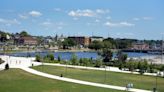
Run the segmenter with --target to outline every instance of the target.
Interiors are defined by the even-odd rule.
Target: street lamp
[[[66,64],[65,73],[67,77],[67,59],[65,60],[66,62]]]
[[[153,92],[157,92],[157,81],[158,73],[157,71],[155,78],[156,76],[156,80],[155,87],[153,88]]]
[[[105,73],[104,84],[106,81],[106,64],[105,67]]]

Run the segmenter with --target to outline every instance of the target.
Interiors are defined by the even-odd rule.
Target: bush
[[[61,56],[58,56],[58,60],[60,63],[61,59]]]
[[[4,62],[0,57],[0,64],[2,64]]]
[[[102,60],[98,59],[97,59],[95,63],[95,67],[101,67],[102,65]]]
[[[8,70],[9,69],[9,65],[8,62],[5,66],[5,70]]]
[[[70,60],[72,65],[79,65],[79,62],[76,55],[74,53],[71,58],[71,60]]]
[[[49,61],[54,61],[54,55],[53,54],[49,54],[45,56],[44,59],[51,60]]]
[[[40,55],[36,55],[35,58],[37,59],[34,59],[38,62],[41,62],[41,58]]]

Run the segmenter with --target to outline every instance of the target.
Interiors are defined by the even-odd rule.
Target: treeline
[[[131,46],[133,42],[137,42],[139,40],[133,39],[120,39],[106,38],[108,39],[104,39],[101,43],[101,41],[95,41],[91,42],[91,43],[88,47],[91,49],[99,50],[104,48],[117,49],[123,49],[131,47]]]
[[[113,58],[113,54],[111,50],[107,49],[104,49],[100,55],[102,56],[96,59],[90,58],[82,58],[78,59],[78,57],[74,54],[72,55],[70,60],[62,60],[60,56],[59,55],[57,59],[54,58],[54,54],[50,53],[43,57],[39,56],[41,55],[36,55],[36,61],[40,62],[53,63],[58,63],[72,65],[87,66],[85,67],[89,66],[94,67],[99,67],[112,66],[117,67],[121,70],[123,70],[135,72],[139,72],[140,74],[147,73],[145,72],[150,73],[157,73],[159,71],[164,71],[164,65],[158,65],[150,63],[145,59],[128,59],[127,61],[127,55],[123,53],[120,50],[117,54],[115,58]]]

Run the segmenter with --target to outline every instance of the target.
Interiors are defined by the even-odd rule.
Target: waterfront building
[[[95,41],[99,41],[102,42],[103,41],[103,37],[97,36],[92,36],[91,38],[90,36],[91,42]]]
[[[141,50],[149,50],[150,48],[149,49],[149,44],[147,44],[142,42],[138,42],[136,43],[132,43],[132,48],[130,49]]]
[[[36,39],[36,38],[29,36],[25,36],[27,37],[20,37],[18,41],[19,44],[22,45],[37,45],[38,43]]]

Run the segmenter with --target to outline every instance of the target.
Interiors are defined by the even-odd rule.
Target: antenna
[[[162,44],[161,51],[162,49],[161,54],[161,65],[163,62],[163,34],[162,36]]]

